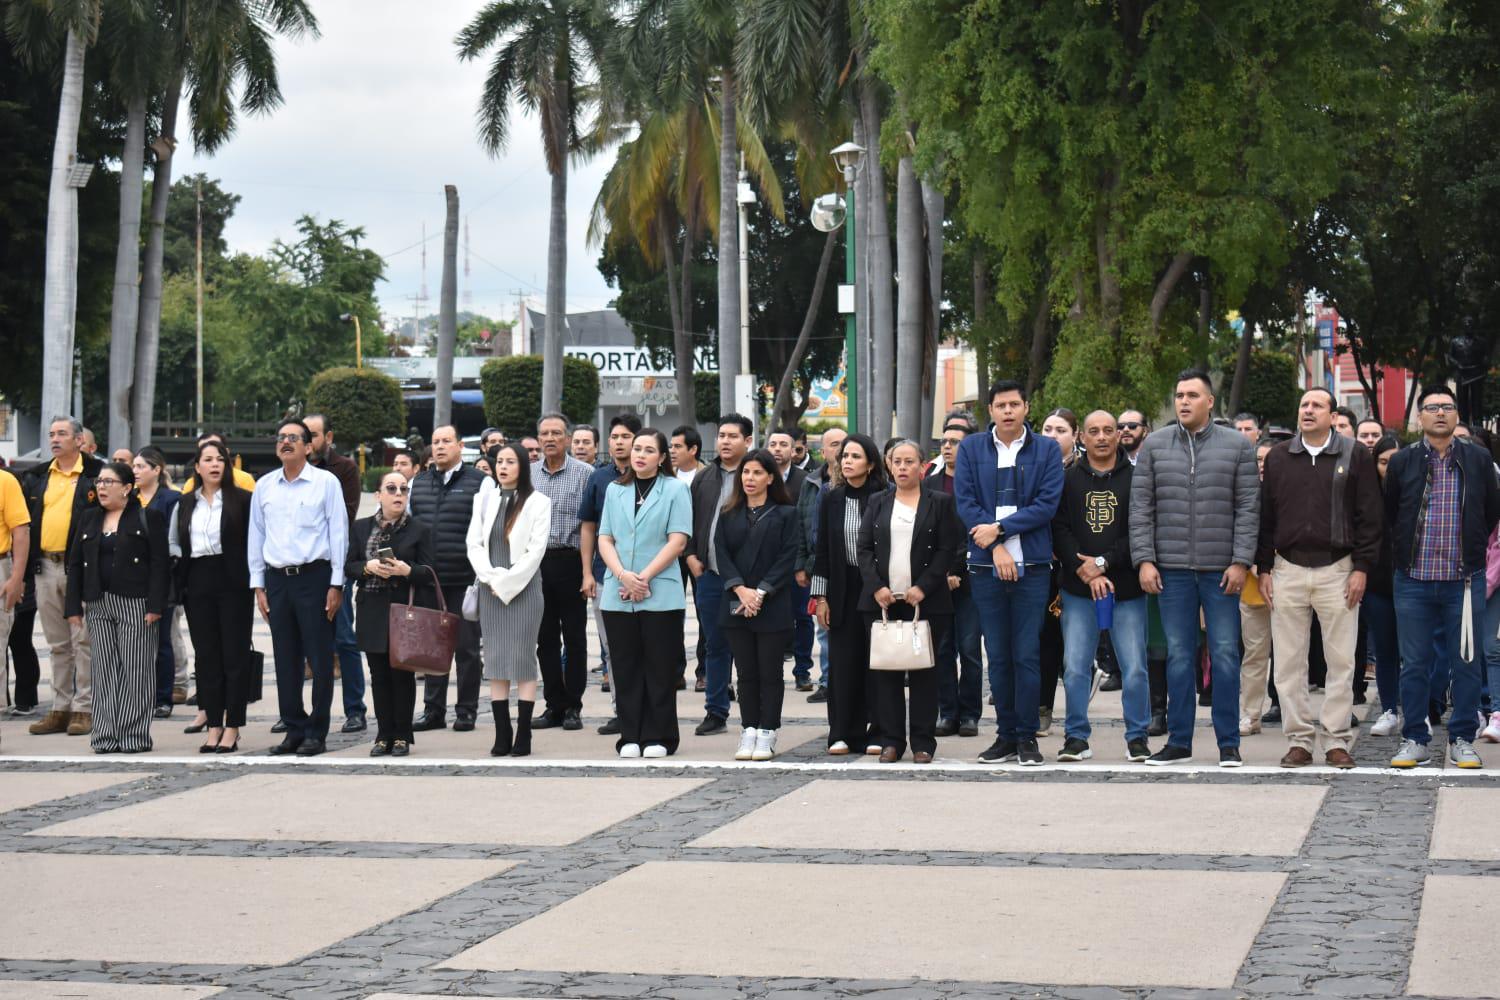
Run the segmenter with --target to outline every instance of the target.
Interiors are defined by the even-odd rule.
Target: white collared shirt
[[[992,430],[993,437],[997,452],[997,468],[1013,468],[1017,463],[1019,452],[1026,442],[1029,433],[1023,425],[1022,433],[1012,444],[1008,445],[1001,441],[998,435],[998,430]]]
[[[261,478],[252,497],[247,554],[252,588],[264,588],[266,567],[282,568],[326,560],[332,565],[331,586],[342,587],[344,564],[348,549],[349,524],[340,483],[335,475],[308,463],[296,478],[288,481],[283,468]]]
[[[200,492],[190,522],[190,532],[191,556],[195,558],[210,555],[219,555],[223,553],[221,529],[223,506],[223,490],[215,490],[211,501],[204,503]]]

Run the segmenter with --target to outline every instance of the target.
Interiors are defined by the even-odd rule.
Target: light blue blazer
[[[655,485],[639,511],[635,511],[635,486],[612,483],[607,488],[598,533],[612,539],[621,563],[627,571],[639,573],[650,564],[673,532],[691,536],[693,528],[692,505],[689,488],[669,473],[659,474]],[[685,593],[679,560],[673,560],[668,567],[650,581],[650,595],[645,601],[625,602],[619,596],[619,580],[608,568],[599,592],[602,611],[668,611],[685,609]]]

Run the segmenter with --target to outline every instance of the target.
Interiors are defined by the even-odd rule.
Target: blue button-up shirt
[[[1428,468],[1429,488],[1424,516],[1419,520],[1422,530],[1417,539],[1416,552],[1409,572],[1412,579],[1427,581],[1450,581],[1463,579],[1462,563],[1461,480],[1454,449],[1461,446],[1455,439],[1446,452],[1441,453],[1424,443]]]
[[[252,588],[264,588],[266,567],[283,568],[327,559],[332,565],[331,587],[341,587],[344,579],[344,565],[348,549],[348,518],[339,480],[331,473],[307,463],[295,479],[287,480],[284,470],[278,470],[260,479],[252,497],[247,549],[247,557]]]
[[[594,523],[596,528],[603,514],[606,492],[610,484],[614,482],[624,474],[611,461],[606,465],[598,466],[590,478],[578,507],[578,518],[581,523]],[[593,557],[593,574],[596,582],[603,582],[606,572],[606,568],[596,545]]]

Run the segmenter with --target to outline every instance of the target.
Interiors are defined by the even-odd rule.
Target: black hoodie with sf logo
[[[1105,473],[1092,468],[1085,453],[1065,472],[1062,497],[1053,524],[1054,549],[1061,569],[1059,576],[1061,590],[1079,597],[1091,597],[1090,587],[1077,575],[1078,567],[1098,556],[1105,557],[1107,576],[1114,585],[1116,600],[1130,600],[1143,595],[1137,573],[1131,561],[1129,533],[1129,514],[1133,467],[1124,450],[1119,449],[1113,468]]]

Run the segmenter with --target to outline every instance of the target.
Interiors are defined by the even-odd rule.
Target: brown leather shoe
[[[188,694],[187,688],[183,686],[174,686],[172,693],[172,703],[175,705],[185,704]]]
[[[1325,760],[1328,765],[1336,768],[1345,769],[1355,768],[1356,763],[1347,750],[1340,748],[1332,748],[1325,753]]]
[[[28,728],[28,732],[33,735],[46,735],[66,732],[69,724],[70,712],[48,711],[43,718],[31,724]]]
[[[1280,761],[1280,767],[1287,768],[1303,767],[1312,763],[1312,754],[1307,750],[1300,747],[1291,747]]]
[[[930,752],[922,751],[916,751],[913,755],[913,762],[917,764],[928,764],[932,762],[933,756]]]
[[[879,754],[879,761],[882,763],[896,763],[899,759],[900,755],[898,751],[895,747],[884,747]]]
[[[66,733],[71,736],[89,735],[92,730],[91,713],[85,712],[76,712],[71,714]]]

